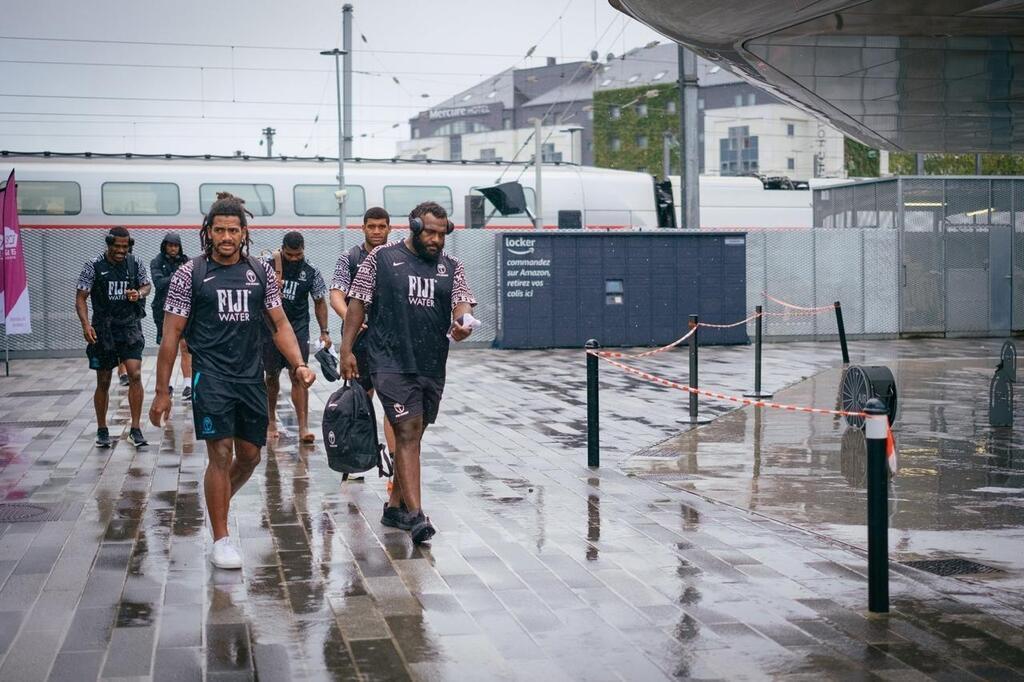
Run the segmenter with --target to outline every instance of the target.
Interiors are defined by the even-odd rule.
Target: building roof
[[[631,49],[624,55],[607,60],[597,75],[595,86],[597,90],[609,90],[672,83],[678,80],[678,49],[676,43],[665,43]],[[719,65],[698,57],[698,84],[703,87],[742,82],[744,81]]]
[[[509,68],[465,90],[442,102],[430,108],[433,110],[484,104],[502,103],[507,109],[514,106],[513,68]]]
[[[523,107],[550,105],[573,101],[590,101],[593,96],[594,86],[593,69],[585,68],[586,74],[576,80],[564,83],[522,104]]]

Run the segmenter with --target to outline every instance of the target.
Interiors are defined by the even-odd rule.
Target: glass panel
[[[111,215],[161,215],[165,216],[176,215],[180,212],[179,187],[174,183],[106,182],[101,187],[102,206],[104,214]]]
[[[200,184],[200,210],[205,214],[209,209],[215,199],[218,192],[225,191],[244,199],[246,209],[252,212],[254,216],[269,216],[274,214],[275,204],[273,187],[268,184],[232,183]]]
[[[81,192],[79,184],[75,182],[43,181],[28,181],[18,180],[17,185],[17,212],[22,215],[78,215],[81,211]]]
[[[336,197],[337,185],[296,185],[293,189],[293,198],[295,214],[301,216],[337,216],[339,211]],[[345,208],[347,217],[357,217],[361,219],[366,210],[365,195],[364,188],[357,185],[346,185],[347,193]]]
[[[383,191],[385,209],[393,216],[406,216],[419,204],[426,201],[434,201],[446,209],[450,218],[454,219],[452,193],[450,188],[446,186],[386,186]]]

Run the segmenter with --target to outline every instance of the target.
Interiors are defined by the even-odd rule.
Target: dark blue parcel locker
[[[667,232],[577,233],[503,233],[499,238],[499,326],[496,345],[503,348],[581,347],[589,337],[598,339],[603,346],[661,346],[685,334],[689,315],[695,313],[708,323],[730,323],[747,318],[745,240],[744,233],[671,233]],[[745,325],[727,329],[701,329],[701,344],[749,343]]]

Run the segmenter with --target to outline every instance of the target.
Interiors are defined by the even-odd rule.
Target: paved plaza
[[[123,436],[111,451],[93,447],[92,378],[84,359],[18,360],[0,388],[0,680],[154,679],[159,680],[432,680],[893,679],[1019,679],[1024,673],[1024,614],[1011,551],[991,557],[1004,579],[946,578],[894,564],[889,615],[869,615],[857,485],[842,488],[841,434],[830,417],[806,418],[754,431],[752,409],[719,402],[701,406],[716,422],[685,434],[685,394],[644,383],[601,364],[602,467],[587,468],[583,352],[462,349],[452,353],[441,417],[424,438],[424,506],[440,531],[429,546],[414,547],[406,532],[380,526],[384,481],[341,482],[318,445],[301,447],[289,436],[267,449],[257,472],[232,503],[231,529],[243,552],[243,571],[217,571],[208,562],[209,533],[202,494],[205,446],[194,438],[189,410],[178,401],[166,430],[144,429],[152,445],[135,451],[127,441],[127,389],[112,389],[112,433]],[[986,512],[1014,541],[1014,508],[1021,509],[1018,444],[1011,435],[993,441],[976,427],[971,436],[942,434],[965,428],[965,413],[949,407],[944,420],[920,420],[921,408],[905,404],[908,429],[898,435],[907,466],[904,507],[918,510],[907,523],[894,516],[895,530],[923,515],[912,477],[926,477],[925,438],[999,444],[1011,459],[979,464],[1003,470],[1005,478],[973,486],[1006,489],[989,512],[963,489],[954,490],[947,514],[965,516],[980,539]],[[790,343],[765,347],[765,388],[788,398],[833,408],[840,360],[836,343]],[[965,360],[959,377],[988,382],[999,341],[860,341],[850,345],[854,362],[884,364],[941,357]],[[751,390],[751,347],[701,348],[701,383],[733,394]],[[938,538],[963,531],[951,521],[909,536],[908,557],[949,550]],[[912,400],[971,405],[970,424],[984,421],[983,395],[942,395],[924,388]],[[652,372],[685,382],[685,348],[643,362]],[[333,387],[318,382],[311,397],[311,414],[318,415]],[[155,359],[147,357],[143,372],[150,401]],[[927,372],[918,367],[900,381],[927,381]]]

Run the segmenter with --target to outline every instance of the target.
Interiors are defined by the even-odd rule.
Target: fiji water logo
[[[203,418],[202,425],[202,434],[213,434],[215,430],[213,422],[211,417],[207,416]]]
[[[249,292],[244,289],[217,289],[218,317],[221,322],[246,322],[250,321],[249,298]]]
[[[328,432],[327,440],[330,447],[334,447],[336,444],[336,438],[335,434],[333,430]]]
[[[298,282],[293,280],[285,280],[282,285],[281,292],[282,295],[285,300],[293,301],[296,299],[298,291]]]

